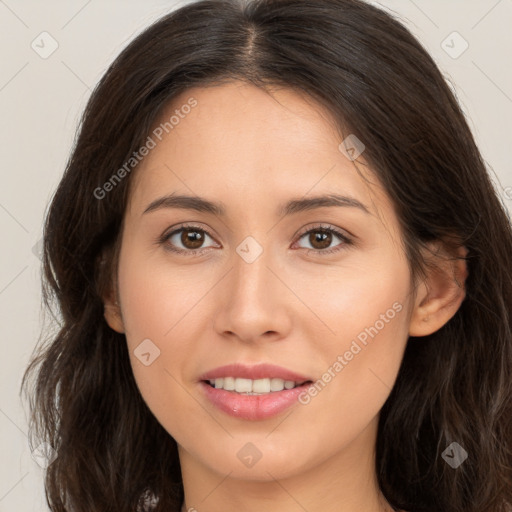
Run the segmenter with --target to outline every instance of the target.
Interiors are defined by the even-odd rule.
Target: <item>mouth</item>
[[[302,375],[284,367],[266,363],[254,365],[238,362],[216,368],[199,376],[200,389],[205,399],[222,412],[238,419],[247,420],[264,420],[277,415],[295,404],[299,403],[300,396],[313,381],[310,376]]]
[[[219,410],[228,415],[241,420],[257,421],[269,419],[276,416],[291,407],[300,403],[300,397],[312,383],[311,379],[303,382],[287,381],[280,379],[259,379],[255,380],[226,377],[199,381],[200,387],[205,399]],[[235,389],[224,389],[233,387],[233,380]]]
[[[213,379],[208,379],[201,381],[213,388],[247,396],[255,395],[257,396],[278,393],[284,390],[291,390],[306,385],[311,384],[312,380],[299,380],[301,381],[286,380],[279,378],[271,378],[251,379],[239,377],[231,377],[227,376]]]

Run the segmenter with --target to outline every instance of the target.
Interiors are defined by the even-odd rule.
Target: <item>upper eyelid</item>
[[[293,236],[300,239],[300,238],[312,231],[321,230],[331,231],[336,236],[340,237],[342,239],[352,240],[356,237],[344,229],[329,225],[328,223],[319,223],[316,225],[306,227]],[[215,241],[215,237],[211,234],[209,230],[202,227],[199,224],[185,223],[171,230],[167,234],[162,235],[162,239],[168,240],[172,236],[185,229],[196,229],[203,232]],[[188,251],[193,253],[193,250]]]
[[[209,229],[204,228],[199,225],[186,223],[182,225],[178,225],[178,227],[174,228],[167,233],[162,234],[162,238],[168,239],[171,236],[185,229],[195,229],[203,232],[208,236],[213,239],[215,239],[215,237],[211,234]]]

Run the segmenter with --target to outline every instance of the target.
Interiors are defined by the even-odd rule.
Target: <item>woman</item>
[[[386,13],[359,0],[206,0],[191,3],[162,18],[129,44],[101,79],[85,110],[76,144],[49,210],[44,233],[45,303],[56,300],[62,320],[57,333],[32,361],[24,378],[38,371],[31,397],[32,433],[56,451],[46,475],[47,498],[52,511],[317,511],[504,512],[512,502],[512,230],[460,107],[430,56],[404,27]]]

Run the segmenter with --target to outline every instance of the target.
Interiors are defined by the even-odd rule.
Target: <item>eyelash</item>
[[[210,248],[206,248],[191,250],[184,250],[174,247],[167,242],[175,234],[187,229],[203,233],[214,239],[209,232],[193,224],[182,224],[168,234],[164,234],[156,240],[159,245],[165,245],[165,249],[169,251],[191,257],[199,256]],[[335,228],[329,225],[318,225],[302,233],[298,236],[298,240],[313,232],[327,232],[332,233],[342,240],[343,243],[333,248],[324,250],[316,249],[306,249],[308,255],[312,253],[316,255],[326,255],[336,253],[344,249],[344,247],[353,245],[353,240]]]

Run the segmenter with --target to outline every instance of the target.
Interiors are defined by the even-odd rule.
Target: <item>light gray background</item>
[[[64,169],[70,151],[79,117],[93,88],[109,64],[131,39],[161,15],[188,2],[167,0],[134,1],[74,0],[70,1],[0,0],[0,24],[1,64],[0,69],[1,149],[0,225],[1,229],[0,274],[0,297],[2,354],[0,366],[0,511],[46,511],[43,487],[43,470],[33,458],[27,440],[27,406],[21,403],[18,393],[22,374],[37,340],[42,324],[40,285],[40,261],[37,255],[37,244],[41,238],[43,217]],[[375,3],[399,15],[405,24],[423,43],[455,90],[496,186],[508,209],[512,213],[511,128],[512,106],[512,0],[383,0]],[[455,59],[446,52],[459,52],[463,43],[459,36],[450,36],[455,30],[469,45],[466,51]],[[53,38],[59,46],[50,56],[44,55],[51,47]],[[39,36],[46,31],[52,36]]]

